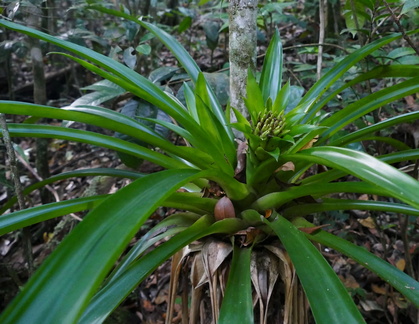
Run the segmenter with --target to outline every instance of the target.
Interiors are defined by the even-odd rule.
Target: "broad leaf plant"
[[[344,285],[319,250],[320,245],[333,249],[351,258],[389,283],[415,306],[419,308],[419,282],[363,248],[332,234],[310,222],[310,215],[335,210],[371,210],[419,216],[419,182],[391,165],[403,161],[413,161],[419,158],[419,150],[410,148],[386,155],[376,156],[348,148],[348,144],[360,142],[389,127],[418,119],[419,111],[398,115],[344,135],[339,133],[348,125],[388,103],[419,92],[419,66],[381,65],[332,91],[331,87],[353,66],[381,47],[401,38],[400,34],[386,35],[347,56],[332,68],[303,96],[295,107],[290,107],[291,85],[282,81],[282,46],[277,32],[270,41],[259,80],[249,72],[246,103],[250,118],[246,119],[232,107],[224,111],[197,65],[183,47],[172,36],[151,24],[120,11],[98,6],[94,9],[135,22],[158,38],[176,57],[195,87],[184,86],[185,104],[127,66],[89,49],[27,27],[2,19],[0,26],[53,44],[65,50],[62,54],[85,68],[155,106],[170,116],[175,123],[154,119],[184,140],[178,146],[143,123],[112,110],[89,105],[58,108],[14,101],[0,101],[0,113],[33,116],[27,122],[8,125],[11,136],[54,138],[100,146],[152,162],[166,170],[147,175],[134,171],[105,168],[73,171],[57,175],[26,188],[24,195],[63,178],[103,175],[133,179],[130,184],[111,195],[92,196],[52,203],[2,215],[0,221],[0,235],[37,223],[71,213],[90,210],[84,218],[43,263],[0,317],[0,323],[102,323],[130,293],[161,264],[197,242],[203,242],[202,254],[208,244],[227,246],[228,278],[220,306],[213,314],[219,323],[241,323],[266,322],[268,307],[279,308],[269,298],[275,288],[286,287],[284,322],[299,323],[298,310],[289,311],[297,277],[317,323],[362,323],[364,319]],[[346,89],[364,80],[396,77],[400,82],[371,94],[334,112],[326,112],[327,102]],[[145,235],[115,267],[117,261],[135,234],[158,206],[175,207],[179,212],[165,219]],[[50,118],[96,125],[127,136],[147,145],[88,131],[35,123],[36,118]],[[275,270],[285,285],[264,287],[253,273]],[[357,200],[329,198],[336,193],[367,194],[381,199]],[[264,269],[257,255],[268,256],[272,268]],[[236,140],[233,129],[244,134],[245,140]],[[16,200],[12,198],[1,210],[4,214]],[[233,123],[228,120],[232,109],[238,120]],[[163,238],[167,239],[150,252],[150,247]],[[211,243],[210,237],[216,237],[219,243]],[[316,172],[318,165],[325,172]]]

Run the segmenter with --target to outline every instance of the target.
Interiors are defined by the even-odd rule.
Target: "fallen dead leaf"
[[[380,286],[375,284],[371,284],[372,291],[378,294],[382,295],[386,295],[387,293],[387,288],[386,290],[385,286]]]
[[[339,277],[344,284],[347,288],[351,288],[355,289],[360,287],[359,283],[356,280],[352,275],[349,274],[344,277],[340,275],[339,276]]]
[[[278,168],[275,172],[284,171],[295,171],[295,166],[293,162],[290,161],[283,164],[283,165]]]
[[[406,264],[406,263],[405,259],[402,258],[398,260],[395,265],[399,270],[404,271]]]
[[[368,195],[369,194],[365,194],[361,195],[358,199],[358,200],[362,200],[365,201],[369,200]]]
[[[364,219],[357,219],[358,222],[363,226],[371,229],[375,229],[376,227],[375,223],[372,217],[368,217]]]

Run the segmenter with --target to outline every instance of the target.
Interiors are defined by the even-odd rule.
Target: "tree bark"
[[[247,97],[246,89],[248,70],[255,71],[256,63],[256,46],[257,42],[256,35],[256,25],[258,6],[257,8],[258,0],[230,0],[229,11],[229,50],[230,72],[230,106],[238,110],[244,117],[248,118],[249,114],[244,104],[243,98]],[[235,118],[232,114],[232,119],[234,122]]]
[[[29,43],[31,47],[30,53],[31,53],[34,90],[33,94],[34,98],[34,103],[44,105],[47,103],[46,88],[43,55],[41,48],[40,41],[34,38],[29,38]],[[42,138],[36,138],[36,168],[39,176],[44,179],[50,176],[48,161],[48,139]],[[40,29],[41,23],[42,10],[34,5],[29,7],[27,21],[28,26],[35,29]],[[43,203],[51,202],[53,198],[50,192],[44,188],[41,191],[41,199]]]

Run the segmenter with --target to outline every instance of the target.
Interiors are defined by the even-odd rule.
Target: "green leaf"
[[[334,146],[343,146],[350,143],[362,140],[366,135],[371,134],[392,126],[417,120],[419,117],[419,111],[413,111],[415,112],[406,113],[398,116],[392,117],[380,122],[363,128],[356,131],[340,137],[330,142],[329,145]]]
[[[253,310],[252,293],[250,269],[251,256],[252,248],[242,248],[234,245],[233,256],[225,293],[222,303],[218,323],[223,324],[237,323],[250,324],[254,323]]]
[[[408,95],[419,91],[419,77],[416,77],[376,92],[368,96],[363,98],[339,111],[321,123],[321,126],[325,126],[329,128],[322,134],[322,138],[318,142],[318,144],[324,142],[327,138],[331,136],[348,124],[374,110],[385,105],[386,104],[398,99],[402,98]]]
[[[399,213],[408,215],[419,216],[419,210],[415,208],[401,204],[377,201],[348,200],[344,199],[324,199],[324,202],[309,204],[301,204],[288,208],[283,211],[284,217],[291,217],[304,216],[319,212],[337,210],[372,210],[395,213]]]
[[[287,107],[290,100],[291,92],[291,88],[289,80],[279,91],[273,105],[272,110],[276,115],[282,111],[285,111]]]
[[[201,164],[202,158],[197,158],[192,154],[184,152],[167,140],[162,138],[149,128],[133,119],[108,109],[97,107],[74,107],[58,108],[19,102],[9,101],[0,101],[0,112],[10,114],[28,115],[33,116],[49,118],[53,118],[76,121],[98,126],[119,132],[148,143],[154,147],[159,147],[167,152],[183,158],[192,162],[191,159],[196,163]]]
[[[419,198],[417,194],[419,190],[419,182],[411,177],[403,173],[391,166],[367,154],[360,152],[338,147],[318,147],[309,149],[303,150],[294,155],[286,155],[287,158],[299,160],[299,159],[332,167],[356,176],[361,179],[377,186],[386,191],[394,197],[419,209]]]
[[[342,15],[344,16],[347,28],[351,33],[354,38],[357,33],[362,29],[366,21],[371,20],[371,17],[367,14],[365,5],[362,1],[346,0],[346,1]]]
[[[415,9],[419,7],[419,4],[417,0],[406,0],[404,3],[403,8],[401,13],[402,15],[407,13],[408,12],[412,9]]]
[[[388,195],[388,192],[373,184],[362,182],[338,182],[330,183],[326,182],[320,185],[318,183],[291,187],[289,190],[271,193],[260,198],[252,204],[252,208],[262,211],[273,208],[278,208],[286,203],[299,198],[307,196],[312,196],[317,198],[334,193],[358,193],[373,194],[383,196]]]
[[[180,210],[186,210],[200,214],[204,215],[205,214],[213,214],[216,202],[216,200],[211,198],[203,198],[202,193],[176,192],[167,199],[162,205],[163,206],[173,208]]]
[[[195,96],[195,102],[199,120],[199,124],[204,133],[206,134],[207,138],[202,140],[199,138],[195,139],[200,141],[201,143],[199,147],[206,147],[209,154],[223,167],[225,172],[233,174],[234,170],[231,166],[235,164],[236,156],[236,150],[234,144],[233,146],[219,121],[215,116],[209,107],[211,101],[203,74],[201,72],[196,83]],[[228,160],[230,171],[223,165],[226,159]]]
[[[108,73],[92,64],[67,54],[57,53],[67,57],[75,61],[87,69],[119,85],[126,90],[143,99],[162,110],[180,123],[190,131],[195,133],[198,136],[205,137],[205,135],[194,121],[186,112],[186,111],[179,101],[167,93],[164,92],[152,82],[146,79],[136,78],[137,83]],[[144,91],[144,87],[149,88]]]
[[[246,88],[247,98],[244,98],[244,102],[251,117],[251,119],[254,125],[256,124],[259,113],[263,112],[265,108],[264,103],[262,91],[257,83],[252,71],[249,70],[248,73],[247,83]]]
[[[378,78],[393,78],[402,77],[406,78],[413,77],[417,76],[419,72],[419,66],[409,65],[385,65],[376,67],[370,71],[363,73],[354,79],[346,83],[319,101],[311,108],[310,113],[312,117],[316,113],[322,108],[332,99],[349,87],[367,80]]]
[[[191,78],[194,83],[196,82],[201,71],[196,63],[182,45],[172,36],[152,24],[139,20],[137,17],[131,16],[123,12],[96,5],[93,5],[88,7],[117,17],[121,17],[134,22],[140,25],[148,30],[156,36],[175,56],[181,65]],[[228,135],[231,142],[234,142],[234,136],[231,130],[227,125],[226,118],[217,98],[207,83],[207,87],[211,102],[211,108],[214,114],[224,127],[225,131]]]
[[[42,125],[10,124],[9,129],[11,136],[26,136],[46,138],[54,138],[81,142],[108,148],[113,150],[130,154],[139,158],[144,159],[162,166],[166,168],[181,167],[185,168],[187,166],[184,163],[154,151],[138,145],[112,137],[82,130],[65,128],[54,126]]]
[[[136,88],[136,95],[146,100],[165,111],[170,115],[166,110],[171,110],[173,114],[177,114],[176,119],[180,118],[179,122],[183,123],[188,121],[188,116],[182,106],[149,80],[127,67],[111,58],[98,53],[85,47],[54,37],[31,28],[0,19],[0,25],[15,31],[49,42],[78,55],[96,64],[100,67],[112,73],[107,75],[106,78],[119,85],[118,80],[122,80]],[[99,69],[90,64],[90,68],[96,73]],[[73,57],[77,62],[81,63],[81,60]],[[117,78],[112,79],[113,73]],[[71,55],[62,54],[68,57]],[[85,62],[86,66],[89,63]]]
[[[409,55],[415,54],[415,50],[413,48],[409,47],[399,47],[393,50],[386,56],[388,59],[395,60],[401,57]]]
[[[354,52],[345,58],[337,64],[329,71],[318,81],[310,89],[306,94],[300,103],[301,104],[316,98],[320,98],[341,76],[353,66],[368,55],[383,46],[401,37],[401,34],[395,34],[386,36],[371,43]],[[304,119],[304,122],[313,118],[317,111],[315,109],[311,109]]]
[[[193,20],[192,17],[188,16],[187,15],[179,24],[178,29],[178,33],[181,33],[188,29],[192,24]]]
[[[387,144],[397,150],[401,151],[410,149],[410,146],[407,145],[403,142],[390,137],[380,136],[366,136],[368,137],[363,137],[362,141],[371,141],[382,142]]]
[[[95,196],[73,199],[65,201],[47,204],[3,215],[0,216],[0,235],[34,224],[57,217],[76,212],[92,209],[105,199],[108,195],[103,195],[99,196]]]
[[[123,177],[131,179],[137,179],[143,176],[143,174],[133,171],[117,169],[105,168],[92,168],[90,169],[83,169],[61,173],[33,184],[33,185],[26,187],[22,192],[23,195],[27,195],[35,190],[43,187],[54,182],[74,177],[99,176],[119,177]],[[0,209],[0,215],[2,214],[11,207],[17,202],[17,198],[18,197],[14,196],[7,201]]]
[[[151,46],[147,44],[141,44],[137,46],[136,49],[137,52],[144,55],[149,55],[151,52]]]
[[[331,248],[351,258],[376,274],[395,288],[414,304],[417,307],[419,307],[419,282],[375,255],[367,251],[364,247],[360,247],[339,237],[333,235],[323,230],[319,230],[311,234],[305,233],[305,234],[309,239]],[[305,227],[311,227],[313,225],[304,219],[300,218],[293,223]]]
[[[74,101],[70,106],[88,105],[93,106],[97,106],[104,102],[112,99],[125,93],[125,90],[119,86],[108,80],[102,80],[89,86],[82,88],[82,90],[90,90],[95,91],[87,94],[86,94]]]
[[[259,86],[262,92],[263,100],[261,103],[266,105],[268,98],[271,98],[272,102],[275,102],[278,94],[281,88],[282,80],[282,71],[283,59],[282,44],[280,38],[279,31],[275,30],[274,34],[271,40],[267,50],[262,69]]]
[[[306,185],[306,184],[323,183],[330,182],[345,176],[349,173],[341,170],[336,169],[332,169],[323,173],[313,175],[301,180],[300,183]],[[407,151],[397,152],[380,156],[376,158],[381,161],[389,164],[396,163],[403,161],[419,159],[419,149],[414,149]],[[381,190],[385,190],[385,188],[381,188]]]
[[[108,198],[90,212],[78,226],[68,235],[28,282],[24,289],[12,302],[0,317],[0,323],[74,323],[79,318],[102,281],[131,239],[151,213],[172,193],[181,185],[201,176],[197,171],[176,169],[152,174],[137,180]]]
[[[167,237],[170,237],[183,231],[189,227],[191,232],[195,231],[198,224],[207,222],[209,218],[208,216],[200,217],[200,215],[189,213],[177,213],[166,218],[160,222],[143,236],[138,241],[123,258],[107,278],[104,284],[104,286],[109,284],[114,278],[118,278],[124,271],[128,269],[131,264],[137,260],[145,251],[156,243]],[[202,220],[197,222],[200,218]]]
[[[316,323],[341,323],[343,318],[346,323],[365,323],[359,311],[341,281],[328,263],[312,243],[291,223],[280,215],[274,222],[270,222],[265,219],[264,222],[273,229],[280,239],[289,255],[297,273],[310,304]]]

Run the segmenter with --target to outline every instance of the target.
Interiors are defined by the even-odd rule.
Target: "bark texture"
[[[258,6],[257,8],[258,0],[230,0],[229,13],[229,46],[230,76],[230,105],[238,110],[244,116],[248,119],[249,115],[242,99],[247,96],[246,91],[248,69],[254,71],[256,66],[256,25]]]

